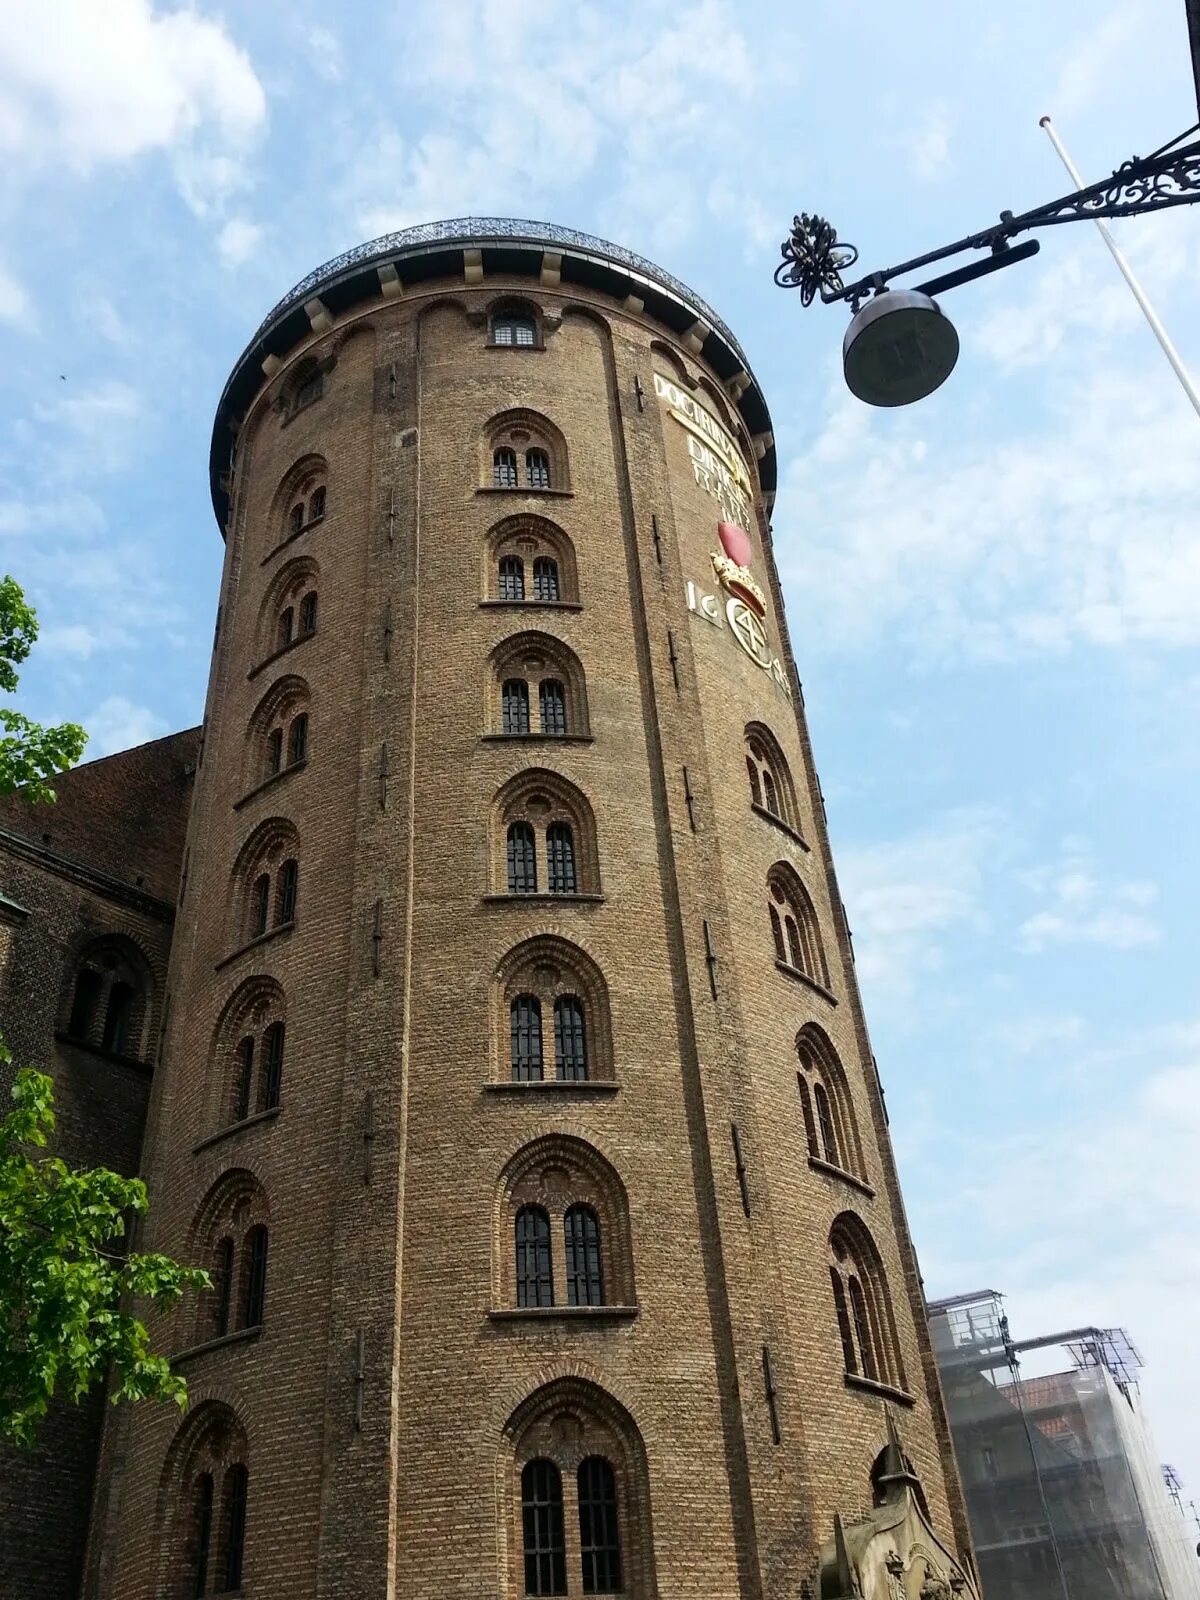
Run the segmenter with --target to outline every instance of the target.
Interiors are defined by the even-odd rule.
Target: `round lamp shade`
[[[877,294],[853,317],[843,341],[843,359],[846,382],[852,393],[866,403],[883,407],[905,405],[923,398],[940,386],[952,372],[959,354],[959,340],[954,326],[931,297],[914,290],[894,290]]]

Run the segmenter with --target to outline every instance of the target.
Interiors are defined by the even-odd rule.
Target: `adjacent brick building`
[[[395,234],[316,271],[272,312],[238,363],[220,403],[212,451],[214,502],[227,545],[218,629],[162,1006],[161,945],[143,952],[163,1021],[142,1165],[153,1195],[145,1243],[212,1267],[215,1290],[162,1319],[155,1332],[190,1381],[191,1409],[121,1408],[106,1419],[81,1593],[113,1600],[238,1593],[280,1600],[562,1594],[925,1597],[974,1590],[966,1525],[770,548],[775,453],[766,406],[735,338],[703,302],[652,264],[598,240],[542,225],[475,220]]]

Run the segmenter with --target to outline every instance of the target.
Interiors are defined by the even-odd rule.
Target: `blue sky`
[[[775,536],[834,840],[911,1215],[929,1293],[1001,1288],[1021,1333],[1088,1322],[1126,1324],[1148,1362],[1145,1390],[1162,1452],[1200,1497],[1200,1401],[1193,1368],[1200,1286],[1200,1003],[1194,978],[1200,682],[1200,428],[1089,224],[1047,232],[1040,257],[948,299],[964,344],[958,371],[936,397],[903,413],[868,412],[843,391],[837,363],[844,316],[773,288],[770,275],[793,210],[818,209],[881,267],[1070,187],[1036,119],[1048,110],[1088,177],[1163,142],[1195,117],[1182,0],[1010,0],[1003,8],[914,0],[905,7],[609,0],[604,6],[521,0],[168,7],[138,0],[9,0],[0,37],[0,567],[23,580],[42,615],[43,637],[24,684],[27,711],[86,722],[94,756],[199,720],[222,552],[207,500],[206,461],[212,410],[231,362],[278,295],[318,262],[394,226],[467,213],[541,217],[597,233],[653,257],[708,299],[739,334],[772,406],[782,467]],[[1183,210],[1118,230],[1185,357],[1200,372],[1199,218]]]

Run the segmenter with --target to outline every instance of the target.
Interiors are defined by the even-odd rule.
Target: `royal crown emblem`
[[[712,567],[720,584],[730,594],[738,598],[760,618],[765,614],[766,604],[765,595],[749,570],[752,552],[749,538],[744,529],[734,523],[722,521],[716,525],[722,551],[711,554]]]

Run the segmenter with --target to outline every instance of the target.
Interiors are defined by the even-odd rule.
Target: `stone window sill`
[[[536,1080],[506,1080],[490,1082],[485,1085],[485,1092],[502,1095],[520,1095],[531,1093],[535,1095],[557,1093],[579,1096],[615,1094],[619,1087],[618,1081],[609,1079],[560,1079],[552,1077]]]
[[[807,853],[810,853],[810,847],[796,829],[763,806],[752,801],[751,808],[752,812],[780,831]]]
[[[268,552],[260,561],[260,566],[264,566],[282,551],[313,528],[319,526],[325,519],[323,515],[304,524],[301,528],[289,534]]]
[[[586,733],[573,733],[553,734],[534,730],[522,733],[494,732],[487,732],[480,735],[483,742],[540,742],[550,744],[589,744],[595,741],[593,736]]]
[[[534,344],[519,344],[508,342],[497,342],[490,339],[485,346],[486,349],[515,351],[523,353],[545,353],[546,345],[540,341]]]
[[[259,1324],[249,1328],[239,1329],[221,1336],[187,1348],[170,1357],[171,1366],[176,1366],[215,1351],[256,1340],[260,1337],[263,1331],[263,1325]]]
[[[251,680],[279,659],[314,637],[316,629],[308,632],[298,634],[285,644],[277,648],[264,658],[247,673],[247,679]]]
[[[523,495],[538,497],[565,498],[574,498],[574,492],[569,489],[549,487],[539,488],[527,485],[504,486],[494,485],[481,485],[477,490],[477,494],[496,495],[508,495],[512,496]]]
[[[202,1140],[193,1146],[193,1154],[199,1154],[205,1150],[249,1128],[273,1121],[280,1115],[281,1107],[277,1105],[251,1114],[244,1118],[228,1125]]]
[[[830,1004],[836,1006],[838,1002],[836,998],[829,989],[800,969],[793,966],[789,963],[776,959],[775,965],[778,971],[792,979],[799,982],[808,987],[825,999]]]
[[[846,1372],[844,1376],[845,1385],[870,1395],[910,1407],[916,1404],[915,1396],[905,1390],[855,1374]]]
[[[273,773],[234,802],[233,809],[238,811],[263,792],[292,774],[303,770],[307,764],[306,758],[280,768],[278,772]]]
[[[869,1183],[847,1171],[818,1157],[809,1156],[808,1160],[811,1168],[826,1175],[841,1181],[855,1188],[869,1198],[875,1198],[875,1191]]]
[[[488,1317],[492,1322],[541,1321],[561,1320],[590,1322],[629,1321],[639,1316],[638,1306],[600,1305],[596,1306],[565,1306],[494,1308],[489,1310]]]
[[[542,600],[535,598],[517,600],[488,597],[480,600],[479,604],[481,608],[527,611],[537,609],[542,610],[578,612],[584,609],[581,602],[570,600]]]
[[[585,892],[557,893],[545,891],[539,891],[530,893],[490,893],[482,897],[485,904],[522,904],[547,905],[570,904],[602,904],[605,898],[603,894],[596,892]]]
[[[84,1051],[105,1061],[127,1067],[147,1076],[152,1075],[152,1065],[138,1058],[109,1050],[102,1046],[77,1037],[63,1031],[56,1031],[54,1036],[56,1041]]]
[[[214,969],[218,971],[229,965],[248,952],[266,944],[282,935],[290,935],[297,924],[293,921],[278,925],[251,939],[217,962]]]

